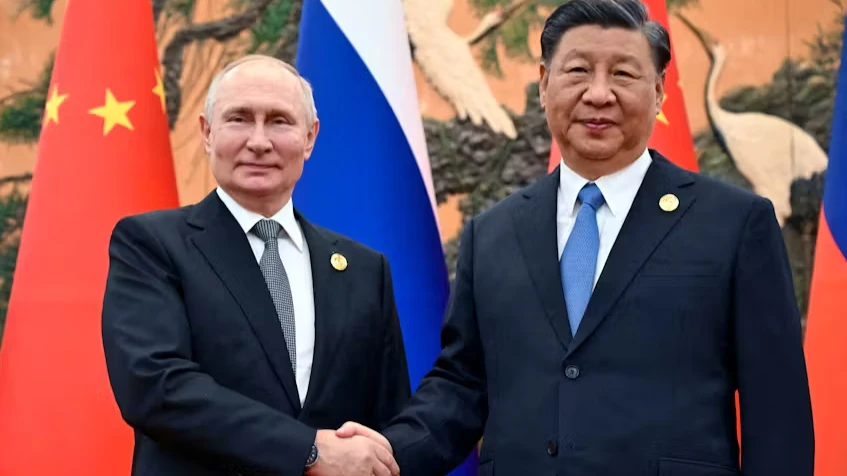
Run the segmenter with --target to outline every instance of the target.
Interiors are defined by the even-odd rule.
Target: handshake
[[[352,476],[399,476],[399,467],[394,458],[391,446],[387,439],[379,433],[365,426],[351,422],[347,422],[337,430],[318,430],[315,442],[318,452],[318,458],[314,465],[308,468],[305,474],[309,476],[333,476],[337,475]]]

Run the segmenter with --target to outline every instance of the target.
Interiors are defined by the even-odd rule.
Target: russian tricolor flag
[[[401,0],[305,0],[302,13],[297,58],[298,71],[312,84],[321,126],[315,149],[294,192],[295,204],[312,221],[346,235],[386,254],[391,264],[396,300],[405,342],[411,381],[414,389],[431,368],[440,350],[440,330],[449,292],[447,273],[438,226],[431,172],[412,68],[411,55]],[[471,474],[475,469],[475,454],[468,461],[453,474]]]
[[[847,194],[847,49],[843,49],[839,70],[827,173],[817,241],[806,333],[805,344],[813,407],[816,447],[815,476],[847,476],[847,295]],[[847,42],[847,31],[843,39]]]

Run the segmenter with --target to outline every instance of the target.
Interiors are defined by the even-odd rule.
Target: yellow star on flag
[[[167,111],[166,110],[165,93],[161,76],[158,69],[154,69],[154,73],[156,78],[156,84],[152,91],[154,94],[160,98],[161,105],[163,113]]]
[[[664,113],[663,108],[662,108],[657,115],[657,120],[658,120],[666,125],[669,125],[669,122],[667,118]],[[667,94],[664,94],[662,103],[664,104],[668,96]]]
[[[105,105],[89,110],[91,114],[104,118],[104,136],[110,132],[115,125],[120,125],[125,127],[130,130],[133,130],[133,126],[129,120],[127,114],[130,109],[134,106],[135,101],[118,102],[108,87],[106,91]]]
[[[59,123],[59,108],[69,95],[67,94],[59,94],[57,85],[54,85],[51,95],[45,105],[45,125],[48,124],[51,120],[57,124]]]

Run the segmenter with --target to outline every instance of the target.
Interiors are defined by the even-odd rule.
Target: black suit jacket
[[[115,226],[109,251],[110,265],[102,315],[104,347],[111,384],[123,417],[135,430],[134,475],[203,475],[248,474],[301,475],[318,428],[337,428],[349,419],[380,427],[404,405],[411,392],[388,264],[384,256],[346,238],[314,225],[296,213],[310,250],[315,306],[315,347],[310,386],[302,409],[281,327],[268,289],[244,232],[214,191],[197,205],[125,218]],[[348,269],[336,272],[329,260],[335,251],[347,257]]]
[[[460,462],[481,436],[480,475],[657,476],[730,476],[740,474],[734,395],[739,388],[743,435],[743,476],[812,476],[814,446],[811,410],[798,313],[784,242],[768,200],[708,178],[684,171],[651,151],[653,160],[603,270],[576,335],[571,337],[558,266],[556,220],[557,171],[470,221],[463,232],[453,293],[443,328],[441,354],[405,410],[385,429],[404,476],[443,474]],[[658,200],[670,192],[679,198],[678,209],[665,213]]]

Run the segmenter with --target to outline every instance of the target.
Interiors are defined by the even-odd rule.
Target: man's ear
[[[199,123],[203,140],[204,148],[207,154],[211,153],[210,137],[211,127],[210,123],[207,119],[203,113],[199,117]]]
[[[316,141],[320,127],[320,121],[316,118],[312,126],[308,132],[307,137],[307,143],[305,151],[305,160],[308,160],[313,152]]]

